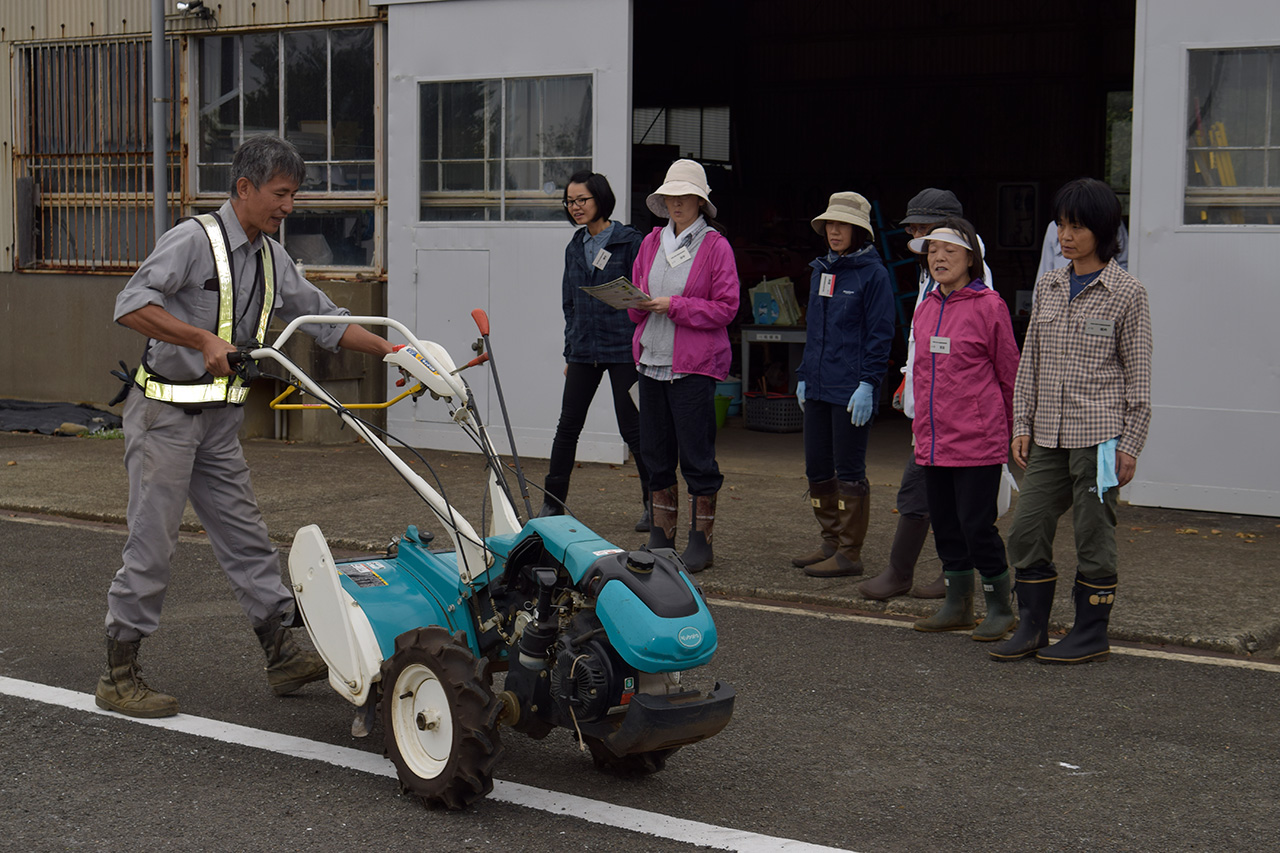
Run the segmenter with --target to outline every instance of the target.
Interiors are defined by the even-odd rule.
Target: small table
[[[796,380],[795,373],[801,363],[806,335],[805,326],[785,326],[752,324],[740,326],[741,368],[742,388],[743,394],[756,388],[751,382],[750,365],[751,343],[782,343],[788,345],[788,393],[794,393]]]

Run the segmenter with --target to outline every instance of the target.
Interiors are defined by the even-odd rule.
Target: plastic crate
[[[803,415],[796,396],[756,391],[745,393],[745,427],[751,430],[780,433],[800,432],[803,428]]]

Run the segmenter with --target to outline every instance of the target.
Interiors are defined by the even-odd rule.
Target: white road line
[[[912,628],[912,621],[883,617],[842,613],[766,604],[746,601],[715,598],[713,605],[717,607],[729,607],[798,616],[804,616],[887,627]],[[1183,662],[1201,665],[1214,666],[1280,673],[1280,664],[1237,658],[1164,651],[1159,649],[1152,649],[1118,646],[1112,644],[1111,649],[1112,654],[1125,655]]]
[[[847,853],[851,851],[682,819],[496,779],[489,799],[584,820],[592,823],[664,838],[678,842],[743,853]],[[373,775],[395,778],[394,768],[384,757],[371,753],[185,714],[159,719],[131,718],[98,709],[91,694],[87,694],[0,676],[0,694],[149,726],[304,759],[319,761]]]

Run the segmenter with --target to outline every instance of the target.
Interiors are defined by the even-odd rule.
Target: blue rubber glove
[[[804,410],[805,400],[805,394],[806,384],[804,380],[799,380],[797,383],[796,392],[797,402],[802,412]]]
[[[851,414],[851,424],[859,427],[868,423],[872,413],[872,386],[866,382],[860,382],[859,386],[850,399],[847,409]]]

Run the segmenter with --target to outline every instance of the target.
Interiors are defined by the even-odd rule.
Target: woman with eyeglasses
[[[605,176],[584,169],[571,175],[564,192],[563,203],[568,221],[579,226],[566,247],[561,299],[565,318],[565,379],[560,418],[553,441],[541,516],[563,514],[578,442],[590,405],[604,376],[608,374],[619,431],[636,461],[645,509],[636,531],[649,530],[648,476],[639,452],[639,414],[628,392],[638,379],[630,351],[634,325],[625,310],[613,308],[586,293],[580,288],[606,283],[630,274],[643,235],[631,226],[609,220],[617,201]]]

